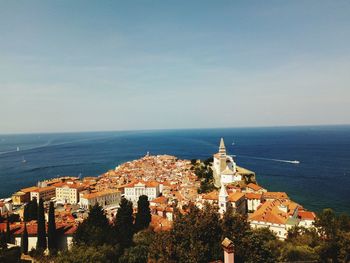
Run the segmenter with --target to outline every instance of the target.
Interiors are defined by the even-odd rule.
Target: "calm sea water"
[[[39,180],[60,176],[96,176],[126,161],[140,158],[148,151],[152,154],[169,154],[188,159],[197,158],[203,159],[209,157],[217,151],[220,137],[224,137],[227,149],[230,154],[236,155],[237,164],[256,172],[258,183],[273,191],[285,191],[293,199],[309,209],[320,212],[323,208],[330,207],[340,213],[345,212],[350,214],[350,126],[323,126],[319,127],[248,128],[182,130],[78,133],[10,135],[0,135],[0,197],[6,197],[21,188],[33,185]],[[278,160],[298,160],[301,164],[294,164]]]

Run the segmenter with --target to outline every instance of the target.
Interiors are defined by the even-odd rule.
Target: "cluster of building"
[[[232,156],[227,155],[224,140],[220,139],[219,152],[213,155],[212,171],[217,189],[211,192],[199,194],[198,189],[201,183],[197,176],[190,161],[186,160],[180,160],[173,156],[167,155],[160,155],[152,156],[148,154],[140,159],[124,163],[98,177],[86,177],[82,179],[75,177],[62,177],[40,182],[35,186],[24,188],[13,194],[12,198],[0,200],[0,215],[16,213],[23,217],[24,207],[29,201],[43,199],[47,206],[49,201],[55,202],[57,227],[62,234],[62,246],[70,247],[72,236],[78,224],[87,217],[89,208],[97,203],[103,207],[111,221],[114,217],[122,197],[132,201],[136,209],[138,199],[142,195],[148,196],[152,217],[152,225],[156,231],[171,228],[175,208],[180,209],[191,203],[201,208],[207,203],[217,206],[219,213],[224,214],[230,206],[234,213],[239,213],[247,216],[252,228],[268,227],[281,239],[285,239],[290,228],[294,226],[311,227],[315,218],[315,214],[306,210],[300,205],[294,202],[284,192],[270,192],[257,184],[254,172],[238,166]],[[10,227],[16,239],[16,243],[20,243],[20,236],[23,230],[23,223],[15,223]],[[30,222],[27,227],[31,239],[29,246],[35,247],[36,222]]]
[[[248,220],[252,228],[256,228],[267,227],[277,235],[277,237],[283,240],[287,237],[288,230],[294,226],[312,227],[314,221],[316,217],[315,213],[308,211],[298,204],[292,201],[285,192],[270,192],[257,184],[255,180],[255,175],[251,176],[253,172],[243,168],[238,167],[232,157],[227,155],[223,138],[221,138],[218,154],[214,154],[212,169],[217,182],[221,183],[220,191],[214,191],[203,196],[202,199],[207,200],[218,205],[220,213],[224,213],[230,205],[235,213],[248,214]]]

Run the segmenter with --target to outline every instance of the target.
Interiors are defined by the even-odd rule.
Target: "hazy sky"
[[[10,1],[0,0],[0,133],[25,132],[181,128],[324,124],[350,124],[350,1],[166,1]]]

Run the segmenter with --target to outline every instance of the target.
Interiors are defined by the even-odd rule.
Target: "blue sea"
[[[142,157],[148,151],[152,154],[169,154],[182,158],[191,159],[196,158],[205,159],[217,152],[220,137],[224,137],[229,154],[235,155],[237,164],[256,172],[258,183],[272,191],[285,191],[294,200],[308,209],[318,212],[325,208],[331,208],[340,213],[346,212],[350,215],[350,126],[314,126],[310,127],[239,128],[175,130],[103,132],[0,135],[0,197],[6,197],[23,187],[34,185],[40,180],[61,176],[97,176],[121,163]],[[299,160],[300,164],[294,164],[287,161]]]

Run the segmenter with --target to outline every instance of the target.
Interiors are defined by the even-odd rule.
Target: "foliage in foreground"
[[[173,227],[170,231],[155,232],[149,228],[139,231],[134,231],[131,243],[127,247],[119,242],[118,232],[112,226],[108,229],[103,212],[98,212],[98,218],[93,219],[101,223],[104,230],[91,232],[99,242],[82,242],[75,238],[75,245],[71,251],[59,254],[54,261],[59,262],[112,262],[121,263],[176,262],[184,263],[199,262],[207,262],[223,259],[223,252],[221,248],[221,242],[225,236],[230,238],[235,246],[235,262],[290,262],[294,261],[329,262],[348,262],[350,258],[350,220],[348,216],[336,216],[332,210],[323,210],[315,224],[315,228],[309,229],[296,227],[290,230],[285,241],[278,240],[274,234],[266,228],[258,229],[251,229],[245,216],[233,213],[230,207],[222,219],[214,207],[207,205],[201,210],[193,205],[189,205],[185,213],[175,212]],[[102,234],[105,238],[108,230],[113,232],[107,239],[97,236]],[[125,212],[129,216],[129,206],[124,206]]]

